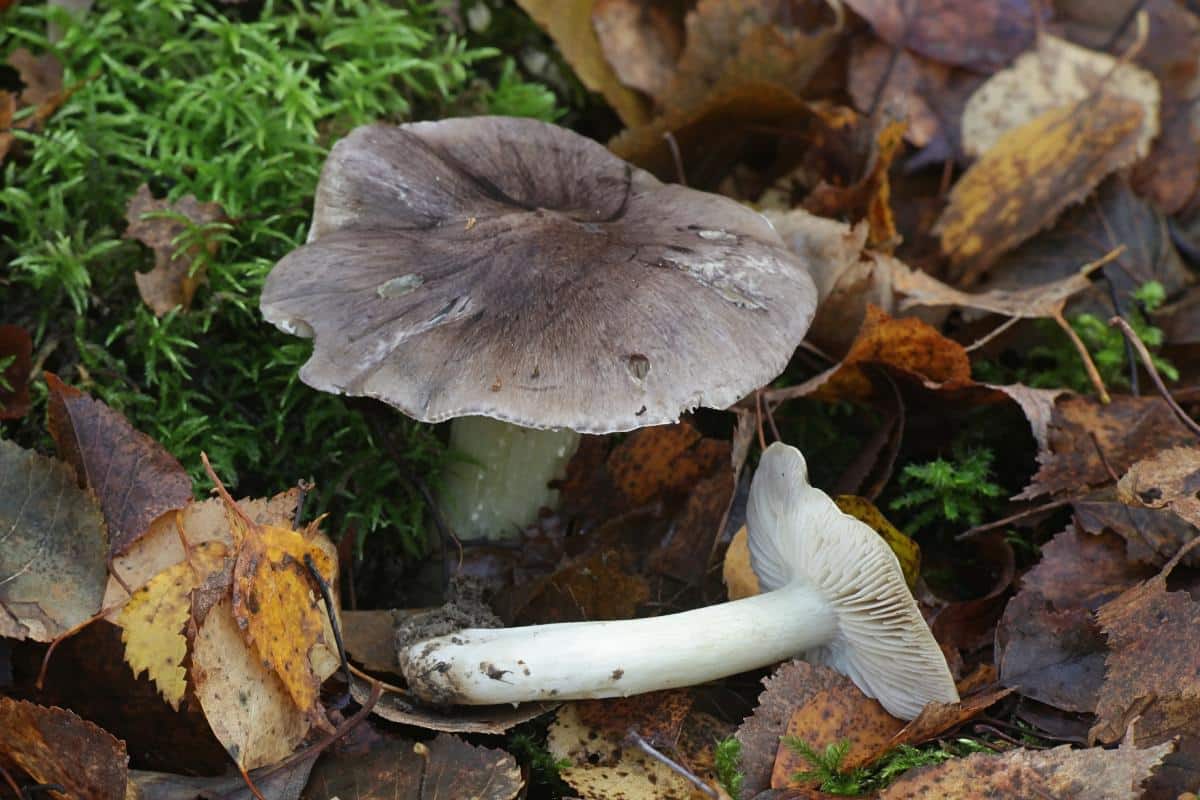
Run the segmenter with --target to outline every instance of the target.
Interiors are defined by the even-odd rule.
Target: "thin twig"
[[[686,187],[688,183],[679,147],[676,138],[672,132],[666,130],[662,135],[667,144],[673,159],[679,184]]]
[[[1118,327],[1122,332],[1128,341],[1132,343],[1157,390],[1180,421],[1186,427],[1194,434],[1200,437],[1200,427],[1178,404],[1171,395],[1164,383],[1153,361],[1153,357],[1131,326],[1121,316],[1116,316],[1109,320],[1109,325]]]
[[[1006,526],[1021,519],[1068,505],[1073,501],[1072,497],[1049,502],[1045,504],[1026,509],[1001,519],[971,528],[955,537],[959,541],[999,528]]]
[[[298,530],[302,522],[305,503],[309,494],[315,487],[315,483],[304,479],[300,479],[297,484],[299,495],[297,499],[295,511],[293,517],[293,528]]]
[[[1138,370],[1135,358],[1135,353],[1132,343],[1126,338],[1124,343],[1129,370],[1130,389],[1132,396],[1138,396],[1140,392]],[[1109,295],[1113,308],[1113,314],[1124,317],[1124,310],[1121,306],[1120,299],[1114,283],[1105,276],[1104,281],[1108,287]]]
[[[984,336],[965,348],[965,351],[969,353],[985,345],[1008,330],[1024,318],[1015,316],[1006,320]]]
[[[656,749],[635,730],[630,728],[626,738],[646,754],[659,761],[710,797],[719,798],[719,794],[688,769]]]
[[[1088,435],[1098,455],[1102,465],[1108,474],[1111,480],[1115,483],[1119,481],[1120,477],[1113,468],[1108,460],[1098,439],[1094,432],[1089,431]]]
[[[21,789],[12,776],[3,766],[0,766],[0,776],[8,786],[14,792],[14,797],[20,799],[22,795]]]
[[[765,439],[763,423],[763,411],[762,390],[758,388],[755,392],[755,406],[756,428],[758,441],[761,449],[765,450],[767,446]]]
[[[1067,335],[1079,353],[1084,364],[1085,370],[1099,397],[1102,404],[1109,404],[1111,400],[1100,374],[1086,346],[1070,324],[1064,317],[1061,310],[1054,312],[1052,318]]]
[[[342,668],[345,676],[346,684],[346,698],[349,699],[349,689],[352,684],[352,679],[339,622],[329,585],[316,566],[310,552],[304,554],[304,562],[310,574],[320,591],[330,622]]]

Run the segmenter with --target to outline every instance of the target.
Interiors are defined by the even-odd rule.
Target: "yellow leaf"
[[[168,703],[177,710],[186,689],[186,673],[182,665],[187,652],[187,640],[183,632],[190,616],[192,591],[224,566],[229,552],[221,542],[211,541],[193,547],[188,560],[177,563],[158,574],[126,603],[116,621],[121,628],[126,660],[136,675],[145,671]]]
[[[744,524],[736,533],[727,549],[723,565],[723,577],[729,600],[736,600],[756,595],[761,592],[759,581],[751,566],[748,542],[748,529]]]
[[[919,546],[913,540],[891,524],[879,509],[868,499],[853,495],[840,495],[835,498],[835,502],[841,511],[856,518],[876,531],[887,543],[898,559],[907,583],[910,589],[914,587],[919,576],[921,556]]]

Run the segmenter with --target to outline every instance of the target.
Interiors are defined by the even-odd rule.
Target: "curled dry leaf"
[[[37,454],[6,440],[0,440],[0,553],[0,636],[47,642],[88,620],[99,610],[104,589],[107,542],[104,521],[94,499],[77,487],[74,473],[66,464]]]
[[[473,800],[513,800],[520,792],[524,784],[520,769],[512,755],[502,750],[473,746],[454,736],[441,733],[430,743],[414,745],[414,750],[425,759],[425,770],[421,782],[420,800],[441,800],[445,798],[469,798]]]
[[[960,703],[950,704],[931,702],[923,709],[919,716],[907,724],[892,737],[889,747],[895,747],[903,744],[916,745],[936,738],[968,721],[1013,692],[1014,690],[1006,688],[985,689],[963,697]]]
[[[48,426],[61,457],[74,467],[80,488],[90,489],[98,500],[109,530],[109,558],[124,552],[148,531],[152,522],[166,512],[184,507],[192,498],[191,480],[179,462],[155,440],[134,428],[123,416],[103,403],[65,384],[52,373],[45,373],[49,391]]]
[[[122,629],[122,640],[125,645],[125,657],[136,676],[145,671],[168,703],[177,710],[186,690],[186,671],[183,664],[187,651],[187,640],[184,631],[192,614],[192,592],[216,573],[232,566],[229,549],[222,542],[205,542],[192,548],[186,559],[160,573],[133,595],[120,611],[116,621]]]
[[[1059,534],[1042,548],[1042,559],[1023,578],[1020,592],[1007,604],[995,636],[1000,683],[1019,690],[1024,696],[1066,711],[1094,713],[1108,650],[1093,613],[1103,604],[1153,574],[1150,568],[1127,561],[1121,538],[1110,532],[1087,534],[1073,527]]]
[[[97,726],[62,708],[46,707],[5,697],[0,697],[0,762],[14,764],[27,773],[39,784],[58,784],[70,800],[123,800],[126,796],[128,754],[124,744]]]
[[[1142,796],[1140,788],[1171,749],[1171,745],[1142,749],[1126,745],[1117,750],[1094,748],[1080,750],[1064,745],[1049,750],[1037,751],[1018,749],[999,755],[980,753],[911,771],[881,793],[880,800],[938,800],[949,797],[959,800],[986,800],[999,797],[1047,797],[1095,800],[1136,800]]]
[[[1072,105],[1057,107],[1016,128],[1010,129],[961,177],[950,192],[948,205],[933,230],[940,235],[941,247],[956,269],[956,280],[964,285],[974,284],[999,257],[1055,221],[1061,212],[1085,198],[1107,175],[1135,161],[1144,113],[1140,103],[1105,92]]]
[[[601,94],[627,126],[643,125],[649,118],[648,103],[635,91],[622,84],[616,73],[606,59],[592,22],[594,0],[518,0],[518,5],[546,31],[584,86]]]
[[[736,600],[756,595],[762,591],[757,575],[753,571],[751,564],[747,529],[744,524],[733,537],[726,551],[723,567],[723,579],[729,600]]]
[[[136,273],[134,277],[142,300],[159,317],[176,308],[189,308],[195,292],[205,277],[205,258],[215,254],[219,246],[217,236],[210,235],[188,245],[180,242],[190,230],[226,220],[223,209],[215,202],[202,203],[193,195],[187,195],[174,202],[154,199],[147,184],[142,184],[128,202],[126,216],[129,223],[124,236],[141,242],[153,250],[156,264],[150,272]]]
[[[6,367],[0,368],[0,420],[21,418],[28,412],[31,402],[29,387],[30,375],[32,367],[32,341],[27,331],[19,325],[0,325],[0,364],[7,358],[13,359]]]
[[[1153,74],[1104,53],[1093,51],[1050,35],[1041,35],[1034,50],[1023,53],[1009,68],[997,73],[976,90],[967,103],[962,119],[962,141],[965,152],[971,156],[981,156],[993,148],[1005,133],[1028,123],[1050,110],[1079,103],[1101,93],[1129,99],[1142,106],[1141,125],[1136,138],[1135,150],[1138,160],[1145,157],[1159,131],[1160,89]]]
[[[892,739],[904,726],[903,722],[888,714],[877,701],[868,698],[848,679],[843,679],[810,698],[793,712],[783,736],[800,740],[821,754],[830,745],[848,742],[848,750],[839,765],[839,769],[850,770],[874,762],[892,747]],[[771,777],[771,788],[785,788],[811,785],[813,781],[795,780],[796,773],[810,770],[812,765],[785,740],[781,740],[774,762]]]
[[[1033,42],[1036,26],[1035,5],[1027,0],[847,0],[846,4],[869,22],[879,37],[895,47],[909,49],[937,62],[961,66],[980,72],[991,72],[1007,63]]]
[[[400,688],[383,683],[383,693],[370,713],[388,721],[435,731],[455,733],[500,734],[518,725],[536,718],[554,709],[555,703],[522,703],[517,705],[440,707],[419,705],[413,695]],[[356,702],[363,704],[371,697],[372,685],[355,675],[350,691]]]

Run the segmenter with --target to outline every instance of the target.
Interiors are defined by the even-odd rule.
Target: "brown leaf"
[[[518,5],[546,31],[585,87],[601,94],[628,127],[643,124],[649,119],[648,104],[637,92],[622,85],[617,75],[606,60],[592,23],[594,0],[518,0]]]
[[[1170,446],[1193,443],[1194,437],[1177,419],[1161,398],[1117,396],[1108,405],[1087,397],[1069,395],[1058,399],[1049,430],[1049,448],[1038,454],[1039,469],[1029,484],[1015,499],[1032,499],[1048,493],[1075,492],[1110,481],[1108,466],[1120,474],[1136,462]]]
[[[874,105],[881,81],[888,80],[878,99],[885,111],[908,123],[903,138],[918,147],[928,145],[942,128],[944,116],[930,98],[945,90],[951,71],[948,67],[921,57],[907,50],[899,50],[875,39],[855,39],[851,52],[847,83],[856,108],[865,113]]]
[[[341,631],[348,656],[369,671],[401,674],[394,641],[396,627],[413,613],[402,609],[376,609],[372,610],[343,610],[340,615]]]
[[[20,95],[20,102],[26,106],[38,106],[49,102],[63,90],[64,67],[53,54],[34,55],[29,49],[22,47],[12,51],[7,60],[9,64],[16,69],[24,88]]]
[[[700,478],[709,474],[720,465],[728,463],[729,447],[727,442],[702,437],[691,424],[684,422],[673,425],[656,426],[636,430],[617,446],[608,459],[607,468],[616,487],[630,505],[641,505],[664,495],[688,491]]]
[[[592,12],[592,23],[605,58],[623,84],[660,99],[673,77],[677,60],[683,47],[684,34],[681,19],[676,16],[668,3],[646,2],[639,0],[595,0]]]
[[[847,679],[830,669],[814,666],[804,661],[794,660],[781,665],[763,681],[765,688],[752,715],[746,718],[738,729],[736,736],[742,747],[741,766],[744,773],[744,794],[751,797],[770,786],[772,771],[781,737],[785,732],[794,711],[822,692],[837,686]]]
[[[75,477],[68,465],[24,449],[7,440],[0,440],[0,529],[4,546],[0,546],[0,636],[47,642],[88,620],[99,610],[105,578],[106,533],[103,519],[94,500],[75,485]]]
[[[1139,789],[1170,749],[1170,744],[1142,750],[1126,745],[1117,750],[1094,748],[1080,750],[1064,745],[1045,751],[1013,750],[1000,755],[980,753],[911,771],[903,776],[880,795],[881,800],[936,800],[952,797],[958,800],[989,800],[993,798],[1019,798],[1052,797],[1062,800],[1135,800],[1141,796]]]
[[[243,777],[238,772],[216,777],[200,777],[134,770],[130,772],[131,792],[124,800],[196,800],[200,798],[219,798],[223,800],[257,800]],[[250,779],[263,796],[271,800],[298,800],[308,781],[316,756],[302,758],[283,770],[269,767],[249,772]]]
[[[957,65],[981,72],[990,72],[1004,65],[1033,42],[1036,18],[1030,3],[1025,0],[847,0],[847,5],[870,23],[878,36],[894,46],[907,48],[940,63]]]
[[[31,404],[29,385],[32,366],[32,341],[27,331],[18,325],[0,325],[0,360],[10,356],[15,358],[7,367],[0,371],[0,420],[21,418],[28,412]]]
[[[177,460],[152,438],[133,428],[123,416],[100,401],[64,384],[53,373],[45,373],[49,391],[48,426],[61,457],[75,468],[80,488],[90,489],[98,499],[109,531],[109,557],[123,553],[148,531],[152,522],[166,512],[184,507],[192,498],[191,480]]]
[[[346,800],[417,800],[421,795],[422,778],[425,771],[425,759],[414,750],[414,741],[390,735],[382,735],[372,732],[362,743],[354,742],[328,749],[314,768],[302,797],[306,800],[327,800],[340,797]]]
[[[735,494],[736,484],[732,470],[723,464],[715,473],[697,483],[664,539],[647,558],[647,567],[656,572],[686,583],[696,581],[706,570],[715,539]]]
[[[828,746],[844,741],[849,743],[849,749],[840,763],[840,769],[850,770],[874,762],[890,748],[892,738],[904,727],[904,723],[888,714],[878,702],[868,698],[848,679],[844,677],[833,686],[817,693],[794,711],[783,735],[801,740],[818,752],[824,752]],[[771,776],[771,788],[778,788],[807,785],[813,782],[794,779],[796,773],[809,771],[813,766],[784,741],[780,741]]]
[[[726,587],[729,601],[757,595],[761,590],[759,581],[751,566],[748,542],[748,530],[744,524],[733,537],[727,549],[723,566],[723,581]]]
[[[474,800],[511,800],[517,796],[524,783],[514,757],[503,750],[473,746],[456,737],[442,733],[427,745],[421,744],[413,746],[427,761],[421,787],[420,800],[442,800],[446,798],[460,798]]]
[[[1200,606],[1184,591],[1168,592],[1165,572],[1128,590],[1099,609],[1097,616],[1110,650],[1106,663],[1105,679],[1100,691],[1096,709],[1097,720],[1089,735],[1091,739],[1109,743],[1121,741],[1134,718],[1139,717],[1134,741],[1141,745],[1167,742],[1177,735],[1194,733],[1200,718],[1200,675],[1196,672],[1200,659]]]
[[[1167,508],[1192,525],[1200,527],[1200,500],[1196,497],[1200,489],[1200,448],[1192,447],[1177,447],[1161,451],[1132,465],[1117,485],[1118,496],[1123,504],[1154,509]]]
[[[572,621],[629,619],[636,616],[639,605],[650,598],[650,590],[645,578],[630,572],[626,556],[614,549],[596,550],[568,563],[530,588],[528,597],[516,614],[517,624],[541,624]]]
[[[1152,574],[1149,568],[1127,562],[1121,540],[1112,533],[1093,535],[1070,528],[1042,547],[1042,560],[1024,576],[1020,593],[1008,604],[996,634],[997,661],[1002,684],[1021,690],[1022,695],[1063,710],[1093,713],[1108,651],[1093,614],[1101,605]]]
[[[180,246],[179,239],[194,228],[226,220],[223,209],[216,202],[200,203],[194,195],[187,195],[172,203],[154,198],[146,184],[142,184],[128,202],[126,213],[128,224],[124,237],[142,242],[154,251],[155,265],[151,271],[134,275],[143,302],[159,317],[176,308],[189,309],[195,291],[204,280],[206,259],[216,253],[220,243],[216,236],[206,236],[203,242],[196,242],[185,248]]]
[[[527,722],[554,709],[555,703],[522,703],[516,706],[509,704],[497,706],[460,706],[444,708],[412,705],[412,695],[405,690],[384,684],[383,693],[371,713],[390,722],[443,732],[458,733],[500,734],[522,723]],[[350,694],[360,704],[364,704],[371,695],[371,684],[354,676]]]
[[[1077,524],[1081,529],[1094,534],[1109,530],[1125,540],[1125,557],[1132,562],[1160,567],[1167,563],[1181,547],[1195,536],[1195,528],[1168,509],[1155,509],[1130,506],[1117,500],[1115,488],[1109,487],[1092,493],[1072,503]],[[1200,564],[1200,554],[1191,552],[1184,556],[1184,563],[1193,566]]]
[[[575,703],[575,709],[582,724],[605,735],[621,739],[632,729],[659,749],[671,750],[676,746],[685,720],[692,708],[695,698],[688,690],[667,690],[637,695],[632,697],[603,700],[582,701]]]
[[[1013,689],[1001,688],[983,690],[971,695],[964,696],[959,703],[949,704],[934,702],[927,704],[918,717],[907,724],[894,735],[888,746],[890,748],[905,744],[916,745],[936,738],[968,721],[1000,700],[1012,693]]]
[[[941,248],[956,268],[956,280],[966,286],[975,283],[999,256],[1051,224],[1064,210],[1087,196],[1108,174],[1134,161],[1143,117],[1142,107],[1137,102],[1106,93],[1070,106],[1055,108],[1008,132],[962,176],[950,192],[948,205],[934,229],[941,237]]]
[[[102,729],[66,710],[0,697],[0,754],[0,760],[16,765],[27,773],[38,783],[61,785],[66,791],[51,796],[83,800],[123,800],[126,790],[128,757],[124,743],[116,739]]]

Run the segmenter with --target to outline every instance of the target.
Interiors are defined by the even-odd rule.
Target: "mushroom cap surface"
[[[765,217],[728,198],[666,184],[619,159],[594,141],[545,122],[506,117],[476,117],[393,126],[372,125],[356,129],[333,148],[319,181],[309,242],[281,259],[267,278],[260,303],[265,318],[287,332],[315,337],[314,352],[299,374],[304,382],[322,391],[376,398],[428,423],[466,415],[483,415],[530,427],[606,433],[665,423],[698,406],[725,408],[779,374],[810,325],[817,295],[805,264],[787,249]]]
[[[898,559],[881,537],[867,525],[841,511],[826,493],[809,485],[805,459],[798,449],[776,442],[765,450],[752,482],[748,512],[749,545],[752,566],[765,592],[799,582],[821,593],[832,606],[837,618],[837,631],[831,643],[799,655],[809,662],[827,665],[851,678],[864,693],[879,700],[888,712],[903,719],[914,719],[928,702],[954,703],[960,699],[943,655],[906,584]]]

